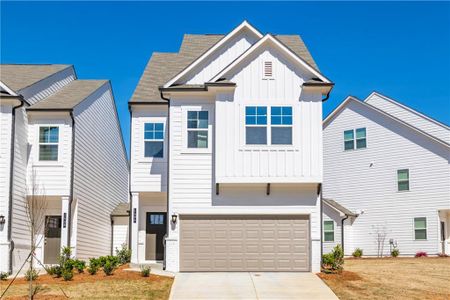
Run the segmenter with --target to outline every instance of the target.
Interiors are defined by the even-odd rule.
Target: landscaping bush
[[[25,275],[25,279],[28,281],[33,280],[31,281],[35,281],[38,277],[38,271],[34,269],[30,269],[26,271]]]
[[[89,267],[87,268],[88,272],[92,275],[95,275],[100,267],[100,262],[99,260],[95,258],[91,258],[89,262]]]
[[[327,273],[333,273],[342,271],[344,262],[344,256],[343,251],[341,245],[337,244],[339,245],[335,246],[331,253],[325,254],[322,257],[322,267],[324,272]]]
[[[62,276],[65,281],[69,281],[72,280],[73,276],[73,270],[69,269],[64,269],[62,272]]]
[[[149,277],[151,269],[151,267],[149,266],[142,266],[140,267],[141,273],[141,275],[144,277]]]
[[[110,261],[106,261],[105,265],[103,267],[103,272],[108,276],[112,275],[115,268],[112,262]]]
[[[49,266],[45,268],[46,271],[48,275],[53,276],[55,275],[56,269],[57,266],[55,265],[51,265],[53,266]]]
[[[422,251],[420,251],[416,253],[415,256],[417,258],[422,257],[426,257],[428,256],[426,252]]]
[[[394,258],[399,256],[400,252],[398,248],[394,248],[391,252],[391,256],[394,257]]]
[[[73,265],[76,270],[77,268],[78,273],[83,273],[86,266],[86,262],[85,261],[76,259],[76,260],[73,261]]]
[[[7,272],[0,272],[0,280],[2,281],[6,281],[9,275]]]
[[[363,253],[363,250],[359,248],[356,248],[352,254],[353,257],[358,258],[362,257]]]
[[[58,266],[55,266],[53,272],[56,277],[59,278],[61,277],[63,269],[60,265],[56,265]]]
[[[125,264],[130,262],[131,258],[131,250],[129,249],[128,248],[126,244],[122,244],[122,248],[120,250],[116,248],[116,256],[118,257],[120,264]]]

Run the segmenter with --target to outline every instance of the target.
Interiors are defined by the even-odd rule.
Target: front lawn
[[[341,274],[318,274],[340,299],[434,299],[450,299],[450,258],[442,258],[435,257],[431,258],[389,258],[377,259],[373,258],[353,259],[345,259],[344,270]]]
[[[113,275],[107,277],[101,270],[95,275],[91,275],[86,272],[81,274],[75,273],[72,281],[65,281],[61,278],[54,278],[48,275],[40,275],[36,282],[39,287],[39,291],[34,299],[141,299],[168,299],[171,287],[173,282],[173,278],[154,275],[152,274],[148,277],[142,277],[139,272],[125,271],[126,265],[124,265],[115,270]],[[24,278],[16,279],[16,280],[6,294],[5,299],[27,299],[28,291],[28,283]],[[0,293],[1,295],[10,281],[0,281]]]

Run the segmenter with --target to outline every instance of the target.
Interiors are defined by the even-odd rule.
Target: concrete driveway
[[[335,295],[322,280],[312,273],[259,273],[255,272],[223,273],[215,273],[179,273],[175,276],[175,280],[171,292],[170,299],[176,300],[179,299],[306,299],[310,300],[317,299],[338,299]]]

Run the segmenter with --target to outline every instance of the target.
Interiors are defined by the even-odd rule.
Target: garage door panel
[[[309,271],[309,223],[308,216],[291,215],[287,216],[260,216],[256,215],[246,216],[241,215],[225,216],[202,215],[198,216],[181,216],[180,217],[180,271]]]

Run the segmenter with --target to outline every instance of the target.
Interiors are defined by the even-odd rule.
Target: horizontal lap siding
[[[114,101],[109,84],[103,86],[81,104],[75,111],[75,150],[74,201],[78,201],[77,242],[77,257],[85,259],[95,256],[106,255],[110,253],[111,241],[111,226],[110,215],[112,211],[119,203],[128,201],[128,169],[127,162],[121,139],[120,126],[116,117]]]
[[[324,131],[324,197],[333,199],[352,211],[362,213],[352,225],[352,247],[361,247],[366,255],[377,255],[377,245],[375,232],[377,228],[385,228],[386,238],[384,245],[384,253],[389,255],[389,239],[396,239],[401,254],[413,254],[419,250],[434,254],[438,252],[438,209],[450,208],[450,171],[449,164],[450,150],[385,117],[357,103],[352,103],[331,121]],[[367,150],[343,151],[343,130],[367,127]],[[428,241],[414,241],[413,217],[427,217],[428,227]],[[397,192],[397,169],[410,168],[410,191]]]

